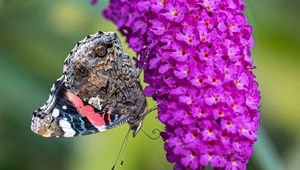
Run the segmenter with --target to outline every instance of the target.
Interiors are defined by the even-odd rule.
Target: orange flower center
[[[172,12],[173,17],[174,16],[177,16],[179,14],[177,13],[179,12],[176,11]]]
[[[207,22],[206,20],[205,25],[210,26],[210,22],[208,20]]]
[[[200,112],[201,115],[204,115],[205,114],[205,110],[201,109]]]
[[[181,50],[180,54],[181,52],[181,55],[185,55],[186,53],[186,51],[185,50]]]
[[[188,69],[183,72],[187,75],[189,73],[189,69]]]
[[[207,59],[209,57],[209,53],[207,52],[206,51],[204,55]]]
[[[196,154],[193,152],[191,152],[191,157],[192,159],[195,158]]]
[[[162,0],[160,4],[160,5],[165,6],[166,0]]]

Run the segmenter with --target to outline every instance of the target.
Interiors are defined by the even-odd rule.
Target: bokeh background
[[[58,1],[48,0],[0,0],[0,170],[106,170],[111,168],[121,145],[124,136],[128,128],[128,124],[100,134],[68,139],[61,138],[57,139],[43,138],[32,133],[30,129],[30,123],[33,110],[42,105],[46,100],[52,84],[62,73],[62,65],[65,58],[76,42],[82,39],[87,35],[99,31],[117,31],[115,26],[101,17],[101,11],[109,2],[102,0],[95,6],[91,6],[87,0],[63,0]],[[255,72],[260,85],[262,96],[261,118],[263,122],[259,134],[259,140],[255,145],[254,153],[247,169],[254,170],[300,170],[300,164],[300,18],[300,0],[270,0],[256,1],[246,0],[248,7],[245,13],[254,29],[255,47],[252,51],[254,63],[257,67]],[[141,133],[134,139],[130,138],[127,147],[124,166],[116,169],[129,170],[163,170],[172,169],[172,165],[166,162],[162,139],[152,141]],[[164,129],[156,118],[156,113],[154,112],[145,119],[144,130],[150,133],[153,128]],[[123,37],[121,37],[123,46],[130,56],[134,56],[133,52],[129,49]],[[149,105],[155,105],[151,100]]]

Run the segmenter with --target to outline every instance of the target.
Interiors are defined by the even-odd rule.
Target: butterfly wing
[[[34,112],[32,123],[32,130],[36,133],[43,136],[63,136],[67,137],[91,134],[107,130],[122,124],[128,121],[132,130],[140,126],[147,104],[141,84],[137,79],[137,72],[128,55],[123,52],[119,39],[115,33],[109,32],[107,33],[99,32],[96,34],[87,36],[84,40],[78,42],[65,61],[63,75],[54,85],[48,100],[46,104]]]
[[[85,102],[79,97],[66,88],[63,81],[63,77],[58,79],[52,88],[51,93],[48,100],[45,105],[35,111],[33,115],[31,129],[32,127],[32,131],[39,135],[46,137],[53,137],[51,136],[60,137],[69,137],[85,135],[92,134],[104,131],[108,129],[113,128],[124,123],[128,121],[129,117],[125,115],[113,114],[109,114],[99,110],[95,108],[91,105]]]

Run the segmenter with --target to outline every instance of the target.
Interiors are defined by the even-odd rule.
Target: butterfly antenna
[[[128,133],[126,139],[125,143],[124,150],[121,163],[119,164],[122,166],[123,166],[125,154],[127,146],[128,139],[129,139],[128,135],[129,133]],[[130,130],[129,128],[129,131],[127,132],[131,131]]]
[[[145,65],[146,62],[144,60],[144,62],[141,69],[138,71],[138,75],[137,78],[138,80],[141,74],[144,69]],[[146,53],[146,61],[147,59],[148,58],[150,53],[150,49],[148,49]],[[139,57],[139,61],[140,59],[141,57]],[[141,54],[139,55],[141,56]]]
[[[149,108],[147,112],[148,112],[148,114],[152,112],[153,111],[157,110],[159,105],[165,101],[166,100],[163,100],[159,102],[154,106],[153,106],[150,108]],[[154,128],[154,130],[155,130],[155,129]]]
[[[156,135],[156,132],[158,132],[158,136],[154,137],[151,136],[147,133],[141,128],[141,130],[146,136],[152,140],[157,140],[160,136],[160,132],[162,132],[158,129],[153,129],[152,132],[153,135]]]
[[[127,132],[125,137],[124,138],[120,149],[116,159],[113,166],[111,170],[114,170],[117,162],[118,160],[124,145],[125,143],[125,150],[126,148],[126,143],[129,136],[130,128],[129,128],[128,132]],[[123,161],[122,159],[121,165],[123,165]],[[123,154],[123,158],[124,160],[124,156]]]
[[[156,105],[148,109],[148,113],[149,113],[158,109],[158,106]]]

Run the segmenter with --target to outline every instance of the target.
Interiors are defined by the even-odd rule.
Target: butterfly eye
[[[90,51],[92,52],[88,53],[87,57],[88,55],[88,57],[93,59],[94,58],[96,57],[96,53],[94,51]]]
[[[95,49],[95,51],[99,57],[104,57],[106,55],[107,51],[107,50],[106,46],[102,45],[98,47]]]
[[[81,65],[81,66],[78,67],[77,72],[79,76],[84,77],[88,76],[88,71],[85,67]]]

